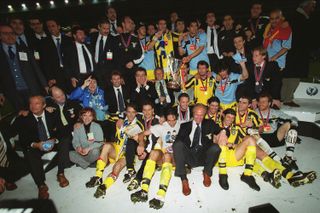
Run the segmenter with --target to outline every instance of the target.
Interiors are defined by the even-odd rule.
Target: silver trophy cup
[[[169,56],[168,59],[168,69],[170,73],[167,85],[168,88],[173,89],[179,89],[180,87],[180,69],[182,64],[182,60]]]

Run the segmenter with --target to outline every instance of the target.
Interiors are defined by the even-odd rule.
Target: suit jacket
[[[155,104],[155,100],[157,97],[157,93],[155,89],[154,84],[151,82],[147,82],[147,85],[145,89],[143,90],[142,90],[139,88],[135,87],[131,94],[131,98],[130,100],[131,102],[136,104],[138,108],[138,111],[141,111],[142,107],[142,105],[145,101],[149,101]]]
[[[79,102],[67,99],[65,103],[62,111],[68,123],[65,127],[61,119],[60,110],[60,109],[58,105],[51,99],[47,101],[47,106],[55,108],[54,113],[56,113],[56,115],[58,119],[57,124],[57,137],[60,138],[71,135],[75,123],[78,122],[79,114],[79,113],[82,108]]]
[[[43,93],[44,89],[47,85],[46,80],[41,71],[34,57],[33,53],[34,52],[27,48],[25,49],[20,46],[16,45],[17,52],[16,52],[21,70],[21,73],[29,89],[30,95],[38,95]],[[9,60],[3,48],[1,43],[0,45],[0,65],[1,69],[0,74],[0,93],[3,93],[10,101],[10,98],[15,98],[17,95],[17,91],[15,86],[15,82],[11,72],[10,67],[8,60]],[[19,52],[23,52],[27,54],[28,61],[24,61],[20,60],[19,56]]]
[[[114,55],[117,43],[117,41],[115,37],[110,34],[107,37],[106,41],[103,48],[103,52],[104,60],[97,63],[95,63],[95,64],[97,71],[103,72],[107,72],[108,71],[110,75],[112,71],[112,70],[116,68],[116,61],[117,59]],[[95,59],[96,55],[96,44],[99,36],[99,32],[95,32],[90,34],[91,45],[90,45],[93,52],[93,59]],[[113,54],[112,60],[107,60],[107,55],[106,57],[107,52],[112,52]],[[98,47],[99,49],[99,44]]]
[[[262,74],[261,79],[263,79],[263,87],[262,92],[267,92],[275,99],[281,100],[280,99],[280,92],[282,83],[281,72],[277,63],[275,62],[269,62],[265,61],[265,67]],[[257,98],[259,94],[258,95],[255,91],[255,83],[256,81],[254,72],[255,66],[256,65],[252,64],[248,67],[249,77],[246,81],[246,85],[248,86],[248,91],[252,92],[251,93],[251,97],[254,99]]]
[[[32,143],[36,143],[40,142],[38,131],[37,123],[37,119],[34,116],[32,112],[28,112],[30,113],[26,117],[22,116],[18,117],[14,123],[13,124],[14,130],[18,133],[19,137],[19,141],[23,149],[26,150],[30,149]],[[57,134],[57,124],[58,120],[57,115],[56,113],[50,113],[46,111],[45,110],[45,115],[46,123],[50,136],[50,138],[56,138]]]
[[[117,94],[114,90],[113,86],[108,86],[105,91],[105,99],[106,103],[109,107],[108,111],[111,113],[116,113],[118,110]],[[122,85],[121,87],[122,89],[122,93],[125,104],[128,104],[129,102],[129,93],[126,87]]]
[[[203,148],[203,150],[207,150],[213,142],[213,135],[215,135],[219,133],[221,129],[213,120],[210,120],[204,119],[201,124],[201,141]],[[186,147],[192,148],[191,147],[191,141],[189,137],[190,134],[192,130],[192,125],[193,121],[191,121],[181,124],[180,129],[175,141],[180,141],[184,143],[185,143]]]
[[[40,45],[40,49],[39,47],[40,53],[41,63],[44,70],[46,76],[48,80],[63,78],[67,77],[66,73],[63,72],[61,67],[57,50],[55,43],[51,35],[48,35],[45,39],[41,40]],[[63,57],[67,48],[72,44],[72,42],[71,38],[67,37],[68,36],[61,35],[61,46],[62,60],[64,64],[64,57]]]
[[[66,48],[64,56],[64,68],[68,78],[79,78],[80,74],[80,71],[78,57],[77,48],[75,43],[74,41],[71,45]],[[88,45],[84,44],[87,48],[91,54],[92,58],[92,63],[94,67],[94,59],[91,48]]]

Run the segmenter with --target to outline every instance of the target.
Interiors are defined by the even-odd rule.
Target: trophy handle
[[[180,78],[181,82],[180,80],[181,84],[181,89],[185,90],[185,84],[184,80],[185,76],[185,72],[182,72],[182,69],[185,69],[185,63],[182,63],[179,69]]]

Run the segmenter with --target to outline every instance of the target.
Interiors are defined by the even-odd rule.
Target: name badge
[[[87,135],[88,139],[88,141],[93,142],[94,140],[94,134],[91,132],[90,131]]]
[[[113,58],[113,53],[111,52],[107,52],[106,55],[106,59],[108,60],[112,60]]]
[[[35,51],[34,52],[34,56],[36,60],[40,60],[40,57],[39,52]]]
[[[23,52],[19,52],[19,57],[20,61],[28,61],[27,53]]]

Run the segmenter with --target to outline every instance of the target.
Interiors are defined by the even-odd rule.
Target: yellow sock
[[[219,174],[227,174],[226,162],[227,154],[227,148],[228,150],[227,146],[220,146],[221,150],[221,152],[219,156],[218,162],[219,168]]]
[[[103,176],[103,173],[106,166],[106,162],[99,158],[97,161],[96,166],[96,176],[100,178]]]
[[[245,154],[246,163],[244,173],[244,175],[249,176],[253,175],[252,174],[254,164],[256,157],[256,146],[248,146]]]
[[[264,171],[266,171],[262,165],[261,167],[261,164],[256,161],[255,161],[253,169],[253,172],[259,175],[260,177],[261,175]]]
[[[144,169],[142,183],[141,188],[146,191],[148,191],[150,182],[155,170],[156,164],[156,162],[152,160],[148,159],[147,161]]]
[[[103,184],[105,184],[105,185],[107,189],[112,185],[113,185],[117,178],[117,176],[111,173],[112,174],[109,174],[107,178],[105,180]]]
[[[157,195],[158,195],[164,198],[166,194],[167,188],[169,184],[172,174],[173,168],[172,163],[167,162],[162,164],[162,170],[160,178],[160,182],[159,191],[158,189]]]
[[[285,178],[288,179],[292,177],[293,175],[293,173],[291,172],[285,172],[286,168],[284,167],[278,162],[274,160],[268,156],[266,157],[262,160],[263,165],[264,165],[271,171],[275,170],[273,169],[278,169]]]

